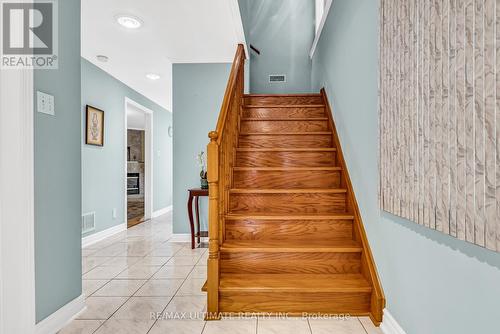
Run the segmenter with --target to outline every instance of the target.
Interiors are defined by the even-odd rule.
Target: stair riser
[[[245,120],[241,122],[241,132],[246,133],[264,133],[287,132],[324,132],[329,130],[327,121],[321,120],[315,121],[311,120],[297,121],[280,121],[276,120],[264,121],[245,121]]]
[[[229,274],[282,274],[286,273],[291,274],[353,274],[360,273],[361,262],[360,259],[360,253],[323,253],[319,252],[305,253],[265,252],[261,253],[257,252],[227,253],[223,251],[221,254],[221,272]]]
[[[252,97],[244,97],[244,104],[247,105],[316,105],[323,104],[324,102],[321,96],[259,96],[254,96]]]
[[[306,293],[274,292],[270,293],[264,292],[226,291],[220,291],[220,312],[227,312],[283,313],[295,313],[300,314],[305,313],[343,314],[360,315],[369,313],[371,293],[367,292],[355,292],[343,293],[339,292],[331,293]]]
[[[338,188],[340,185],[340,171],[329,171],[315,170],[295,171],[291,170],[277,171],[248,170],[242,171],[236,170],[233,171],[234,179],[234,187],[244,189],[256,189],[260,188],[267,189],[286,189],[309,188]]]
[[[336,152],[333,151],[329,152],[244,152],[242,151],[237,153],[236,166],[241,167],[329,167],[336,166]]]
[[[229,206],[232,213],[263,213],[286,214],[311,214],[346,213],[346,193],[297,193],[285,194],[231,194]]]
[[[242,220],[226,220],[225,224],[226,240],[236,240],[305,240],[330,240],[336,238],[341,239],[343,238],[351,240],[353,236],[353,223],[349,220],[299,220],[295,221],[287,220],[266,220],[246,219]]]
[[[309,118],[326,117],[324,108],[315,108],[311,107],[307,108],[281,108],[245,108],[243,112],[243,117],[246,118]]]
[[[239,137],[239,147],[246,148],[329,148],[333,147],[332,136],[328,134],[324,135],[319,135],[313,134],[315,135],[243,135]]]

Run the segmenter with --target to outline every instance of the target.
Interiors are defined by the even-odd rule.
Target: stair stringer
[[[337,162],[343,171],[341,179],[341,183],[347,190],[347,206],[349,210],[354,215],[353,238],[361,243],[363,248],[361,262],[361,270],[363,275],[371,284],[373,288],[371,299],[370,319],[378,326],[382,322],[383,312],[386,302],[384,293],[380,281],[373,256],[368,241],[355,195],[350,178],[348,169],[344,157],[341,144],[338,135],[329,101],[325,90],[323,87],[320,92],[323,98],[326,112],[331,128],[334,144],[337,149]]]

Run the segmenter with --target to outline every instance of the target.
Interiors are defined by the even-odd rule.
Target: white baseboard
[[[172,242],[177,242],[182,243],[187,242],[191,242],[191,234],[189,233],[175,233],[177,234],[172,234],[172,237],[167,241]],[[203,242],[208,242],[208,237],[202,237],[201,240]]]
[[[383,321],[381,325],[380,324],[380,328],[384,334],[406,334],[406,333],[387,309],[384,309]]]
[[[63,328],[68,324],[82,312],[86,309],[85,300],[83,294],[82,294],[43,320],[36,324],[35,329],[35,334],[55,334]]]
[[[156,218],[160,216],[168,213],[173,210],[173,206],[169,206],[164,208],[153,212],[152,218]]]
[[[127,223],[123,223],[112,227],[107,229],[90,235],[83,238],[82,239],[82,248],[85,247],[89,246],[105,239],[123,231],[127,231]]]

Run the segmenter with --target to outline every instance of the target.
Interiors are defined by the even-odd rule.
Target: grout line
[[[312,327],[309,320],[309,317],[307,317],[306,320],[308,324],[309,328],[311,334],[313,334]]]
[[[359,317],[357,317],[357,319],[361,325],[366,334],[368,334],[368,332],[364,325],[361,321]]]

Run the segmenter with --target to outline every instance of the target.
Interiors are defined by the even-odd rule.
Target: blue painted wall
[[[35,112],[34,119],[35,136],[34,140],[35,148],[35,273],[36,299],[36,320],[39,322],[81,294],[81,156],[80,133],[81,125],[80,106],[80,0],[65,0],[59,2],[58,14],[59,22],[59,70],[36,70],[34,74],[34,89],[54,95],[55,99],[55,117]]]
[[[174,130],[174,171],[173,175],[174,183],[173,194],[174,198],[173,229],[174,233],[189,233],[189,223],[186,204],[188,197],[187,189],[200,187],[199,167],[195,159],[196,155],[202,151],[206,152],[206,147],[208,143],[208,133],[215,129],[229,75],[231,64],[225,63],[221,64],[173,64],[173,108]],[[205,229],[207,225],[207,201],[205,197],[200,203],[201,209],[200,218]]]
[[[125,197],[124,180],[125,176],[124,163],[124,151],[126,143],[124,138],[125,118],[125,98],[127,97],[153,111],[153,210],[159,210],[172,205],[172,138],[168,137],[168,128],[172,123],[171,113],[140,94],[86,60],[81,58],[82,86],[81,115],[82,125],[81,134],[85,134],[85,106],[90,105],[105,111],[105,130],[104,147],[98,147],[85,144],[85,135],[81,136],[82,166],[82,213],[96,212],[96,228],[95,233],[126,222],[124,215],[125,205]],[[117,208],[117,219],[112,218],[112,209]]]
[[[378,168],[377,164],[378,144],[378,72],[378,1],[368,0],[335,0],[324,29],[313,62],[313,88],[317,91],[324,86],[327,90],[356,194],[387,299],[387,307],[408,334],[444,334],[497,333],[500,314],[500,255],[380,211],[377,201]]]
[[[245,33],[246,41],[248,45],[252,44],[261,51],[261,55],[257,55],[254,51],[250,51],[250,92],[255,93],[307,93],[311,91],[310,81],[311,73],[311,61],[309,57],[309,52],[314,39],[315,13],[315,1],[308,0],[239,0],[240,9]],[[288,77],[286,83],[269,83],[270,74],[284,74]]]

